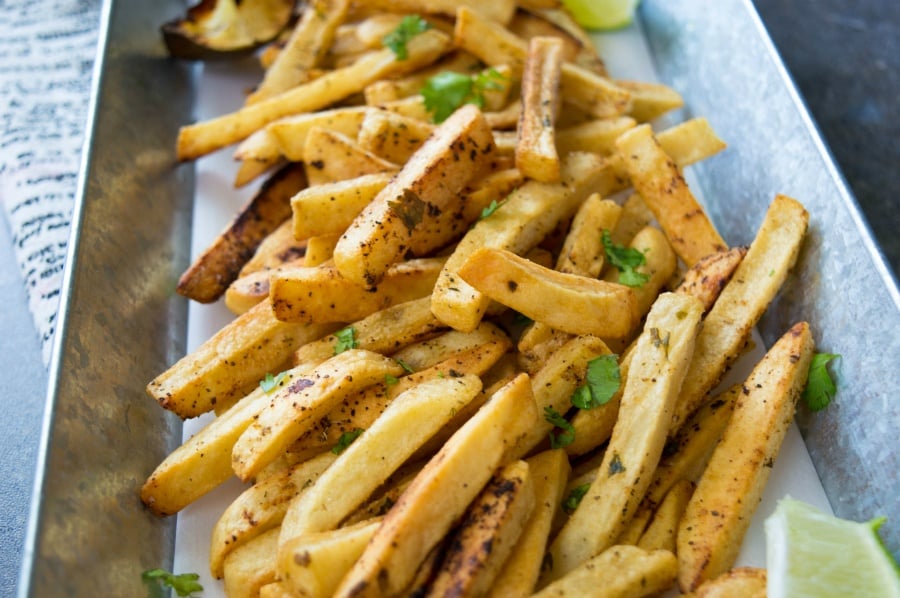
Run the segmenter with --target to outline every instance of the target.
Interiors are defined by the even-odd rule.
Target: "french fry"
[[[429,30],[415,37],[407,44],[408,58],[400,61],[389,48],[366,56],[349,66],[332,71],[316,79],[270,98],[242,108],[235,112],[182,128],[179,133],[177,145],[178,158],[183,161],[194,159],[231,144],[240,141],[264,126],[282,117],[320,109],[361,90],[369,83],[392,73],[407,72],[435,60],[448,49],[449,43],[447,36],[435,30]]]
[[[383,380],[385,375],[400,375],[403,370],[396,362],[378,354],[362,350],[350,349],[331,358],[303,377],[299,377],[288,386],[274,392],[266,408],[261,411],[255,421],[243,432],[234,445],[232,453],[232,467],[239,478],[245,481],[252,478],[263,467],[274,459],[309,427],[333,408],[347,395],[366,386]]]
[[[278,536],[278,529],[274,528],[256,537],[234,550],[226,557],[224,565],[224,589],[227,596],[235,598],[249,598],[258,596],[261,588],[266,585],[276,581],[276,551]]]
[[[290,202],[293,212],[293,234],[298,239],[305,239],[310,237],[331,234],[342,234],[364,208],[387,185],[393,174],[389,172],[381,172],[307,188],[294,195]]]
[[[281,153],[276,139],[265,129],[260,129],[240,143],[234,154],[234,159],[241,161],[234,183],[235,187],[240,187],[248,183],[269,170],[284,162],[284,158]]]
[[[333,330],[333,326],[320,324],[310,325],[288,323],[275,319],[270,301],[264,301],[224,327],[193,352],[185,356],[147,385],[147,392],[165,408],[184,418],[195,417],[211,410],[219,403],[226,403],[244,394],[268,373],[275,371],[300,346]]]
[[[714,579],[705,582],[689,594],[683,594],[684,598],[766,598],[767,573],[765,569],[750,567],[738,567],[720,575]]]
[[[358,142],[360,147],[382,158],[398,164],[404,164],[422,146],[435,127],[428,123],[385,110],[377,109],[372,109],[367,114],[362,124],[358,137]]]
[[[728,248],[687,186],[674,161],[664,151],[648,125],[641,125],[624,133],[617,141],[617,147],[635,188],[653,212],[678,255],[688,266],[692,266],[703,257]]]
[[[635,235],[629,244],[630,248],[641,252],[644,256],[645,263],[633,269],[637,274],[647,277],[641,284],[630,287],[635,298],[639,318],[647,313],[661,290],[675,272],[677,259],[665,235],[658,229],[652,226],[646,226]],[[611,267],[604,276],[604,281],[621,283],[621,272]]]
[[[592,154],[572,153],[562,162],[562,181],[558,183],[527,182],[512,192],[493,214],[480,220],[467,232],[446,264],[435,285],[432,297],[432,310],[439,319],[457,330],[471,330],[477,325],[488,306],[490,300],[460,278],[459,269],[478,248],[487,247],[505,249],[520,254],[532,248],[561,221],[573,215],[581,203],[591,192],[602,172],[601,158]]]
[[[621,545],[629,545],[636,546],[647,527],[653,515],[653,511],[642,503],[638,508],[630,520],[614,543]]]
[[[560,163],[555,142],[555,122],[560,103],[559,86],[563,44],[558,38],[536,37],[530,40],[522,80],[522,109],[518,129],[518,141],[515,153],[516,166],[525,177],[545,182],[558,182],[560,175]]]
[[[758,505],[773,463],[793,417],[796,403],[806,383],[809,366],[814,350],[814,344],[808,324],[802,322],[795,325],[775,343],[746,380],[728,425],[707,466],[689,503],[679,526],[677,543],[679,567],[678,579],[680,588],[685,592],[693,590],[705,581],[719,576],[732,567],[753,512]]]
[[[505,25],[510,21],[515,11],[515,0],[497,0],[489,3],[473,0],[361,0],[361,4],[367,8],[388,11],[410,13],[438,14],[451,17],[455,15],[459,6],[465,6],[477,11],[485,18]]]
[[[476,106],[468,105],[459,109],[443,123],[393,179],[360,214],[346,231],[335,249],[335,265],[345,278],[359,285],[374,286],[385,274],[389,266],[401,259],[413,238],[427,236],[438,215],[459,200],[459,193],[470,179],[477,176],[486,167],[493,152],[493,141],[490,129]]]
[[[399,303],[427,296],[431,291],[445,261],[443,258],[424,258],[398,263],[390,267],[379,284],[371,289],[366,289],[344,278],[334,266],[324,265],[313,268],[297,268],[276,273],[270,280],[270,295],[273,312],[279,320],[298,322],[345,322],[357,320],[377,311]]]
[[[306,240],[299,241],[294,238],[293,231],[293,224],[290,218],[273,231],[260,243],[252,257],[244,265],[240,271],[239,277],[248,275],[254,272],[275,268],[293,260],[304,257],[306,250]]]
[[[291,539],[279,549],[278,569],[282,581],[295,595],[306,596],[313,598],[326,598],[334,593],[341,579],[359,557],[381,523],[381,517],[330,531],[306,534]]]
[[[340,133],[314,126],[307,134],[304,152],[305,160],[305,172],[311,186],[342,181],[372,174],[395,173],[399,166],[361,148],[354,140]]]
[[[465,51],[456,51],[450,53],[435,64],[421,69],[402,78],[382,80],[370,84],[364,91],[366,100],[366,104],[374,106],[401,99],[418,94],[429,78],[442,72],[452,72],[470,74],[481,69],[482,63],[475,57]]]
[[[531,0],[518,3],[525,14],[530,13],[538,17],[540,21],[549,23],[557,35],[573,40],[578,46],[575,56],[566,60],[600,75],[607,75],[605,65],[591,37],[573,18],[570,12],[562,7],[557,3],[551,7],[549,2],[543,2]],[[536,6],[543,3],[545,6]]]
[[[267,299],[269,295],[269,279],[271,275],[285,269],[305,266],[306,260],[306,255],[268,270],[262,270],[240,277],[231,283],[224,294],[224,301],[227,308],[235,315],[241,315]]]
[[[684,102],[680,94],[670,87],[662,84],[642,81],[628,81],[617,79],[615,84],[631,93],[631,106],[628,114],[641,123],[647,123],[675,109],[682,107]]]
[[[290,164],[271,177],[244,207],[233,221],[193,263],[179,280],[177,290],[179,294],[202,303],[210,303],[216,301],[233,281],[264,238],[290,217],[289,199],[307,184],[302,169]]]
[[[659,297],[648,315],[644,331],[638,339],[622,398],[618,418],[597,477],[579,505],[551,545],[552,567],[543,575],[546,581],[554,581],[612,545],[636,510],[649,485],[651,474],[659,461],[667,434],[672,410],[689,364],[702,311],[699,300],[666,292]]]
[[[273,140],[277,143],[280,154],[292,161],[305,161],[306,140],[310,130],[317,127],[340,133],[352,137],[356,136],[369,109],[362,106],[353,106],[300,114],[284,117],[268,124],[264,129]]]
[[[331,44],[337,28],[346,18],[350,2],[346,0],[314,0],[309,10],[304,11],[286,44],[273,63],[266,71],[264,78],[257,88],[247,99],[247,104],[253,104],[277,95],[306,82],[309,78],[309,70],[320,65],[324,56]]]
[[[654,514],[647,527],[637,544],[637,546],[646,550],[654,550],[663,549],[674,553],[676,548],[676,535],[681,518],[694,490],[693,484],[687,480],[680,480],[667,494]]]
[[[675,577],[677,569],[676,559],[672,553],[664,550],[649,552],[633,546],[613,546],[582,564],[567,575],[534,594],[534,598],[547,598],[592,595],[608,598],[635,598],[654,595],[670,587]],[[601,593],[597,593],[599,588],[603,588]]]
[[[613,230],[618,222],[622,208],[611,200],[602,199],[598,194],[591,194],[579,208],[573,219],[558,258],[556,269],[561,272],[596,278],[601,274],[605,260],[605,253],[599,232],[603,230]]]
[[[258,482],[246,490],[233,501],[219,519],[214,527],[210,544],[210,571],[214,577],[221,578],[224,574],[224,562],[227,555],[240,546],[263,533],[280,525],[288,508],[290,501],[307,490],[337,458],[333,453],[325,453],[308,461],[285,469],[278,473]]]
[[[538,579],[552,522],[563,498],[563,494],[570,469],[565,453],[559,450],[541,452],[528,460],[529,470],[534,483],[534,508],[512,552],[505,561],[492,586],[486,595],[498,598],[510,596],[527,596],[532,594]]]
[[[572,151],[586,151],[609,156],[615,152],[615,140],[622,134],[636,125],[636,121],[629,117],[620,116],[606,119],[598,119],[565,128],[557,128],[555,135],[556,148],[560,155],[564,155]]]
[[[456,531],[450,539],[447,552],[428,591],[428,596],[478,596],[486,594],[506,559],[510,555],[525,527],[535,504],[535,494],[534,483],[528,463],[524,461],[516,461],[497,472],[477,498],[473,501]]]
[[[340,238],[340,234],[326,234],[310,237],[306,241],[306,250],[302,265],[308,268],[320,266],[324,265],[332,260],[334,248]]]
[[[335,596],[372,596],[402,592],[412,581],[417,569],[428,553],[446,533],[488,481],[496,468],[523,433],[536,423],[539,418],[527,376],[518,377],[498,391],[486,405],[455,434],[421,472],[391,510],[361,556],[339,586]]]
[[[703,403],[707,394],[718,382],[725,369],[737,357],[753,327],[781,286],[796,261],[808,224],[809,215],[799,202],[779,194],[771,204],[755,239],[729,282],[721,292],[713,307],[706,316],[703,330],[698,338],[696,352],[673,416],[672,431],[677,430],[689,415]]]
[[[712,254],[700,260],[690,269],[686,273],[676,292],[687,294],[697,297],[703,302],[705,311],[709,311],[715,303],[721,292],[728,283],[747,252],[747,247],[735,247],[726,251]]]
[[[460,278],[484,295],[534,320],[566,332],[592,334],[602,338],[622,338],[629,334],[639,322],[638,305],[634,291],[626,286],[559,272],[539,266],[508,251],[483,247],[473,253],[459,271]]]

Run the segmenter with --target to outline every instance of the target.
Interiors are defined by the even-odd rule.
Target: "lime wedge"
[[[767,594],[769,598],[779,598],[873,596],[892,598],[900,597],[900,571],[878,537],[877,528],[884,522],[883,518],[866,523],[856,523],[828,515],[807,504],[788,498],[780,501],[775,511],[765,522],[767,565]]]
[[[630,25],[639,0],[563,0],[563,4],[569,10],[576,21],[582,26],[589,29],[602,30],[614,29]]]

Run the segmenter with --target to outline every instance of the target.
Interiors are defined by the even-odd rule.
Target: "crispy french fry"
[[[366,104],[375,106],[419,94],[428,79],[442,72],[452,72],[470,74],[482,68],[482,63],[475,57],[465,51],[456,51],[449,54],[435,64],[398,79],[390,79],[377,81],[366,87],[365,92]]]
[[[325,453],[306,462],[290,467],[255,484],[246,490],[232,502],[219,519],[214,527],[210,544],[210,571],[215,578],[223,578],[225,558],[235,549],[261,534],[279,526],[284,518],[290,501],[307,490],[337,458],[333,453]]]
[[[451,17],[455,15],[459,6],[465,6],[477,11],[485,18],[503,24],[509,23],[515,11],[515,0],[498,0],[488,3],[475,0],[361,0],[361,4],[368,8],[395,12],[437,14]]]
[[[573,334],[584,333],[604,338],[621,338],[629,335],[639,321],[638,305],[634,291],[629,287],[576,275],[563,273],[539,266],[508,251],[483,247],[473,253],[459,271],[460,278],[484,295],[536,321]]]
[[[531,13],[541,20],[550,24],[557,35],[574,41],[578,46],[575,56],[566,60],[601,75],[607,75],[605,65],[591,37],[574,19],[569,11],[559,5],[549,6],[550,2],[536,2],[532,0],[528,0],[519,3],[520,7],[525,10],[519,12]],[[536,6],[542,3],[546,6]]]
[[[365,116],[369,109],[362,106],[354,106],[301,114],[285,117],[270,123],[264,129],[277,144],[280,154],[292,161],[305,161],[306,140],[310,130],[317,127],[340,133],[352,137],[357,135]]]
[[[332,260],[334,248],[339,240],[340,234],[327,234],[310,237],[306,240],[307,245],[302,265],[308,268],[315,267],[323,265]]]
[[[715,253],[700,260],[690,269],[686,273],[676,292],[687,294],[697,297],[703,302],[705,311],[709,311],[715,303],[721,292],[728,283],[747,252],[747,247],[734,247],[727,251]]]
[[[412,581],[418,567],[430,550],[437,544],[484,486],[523,433],[536,423],[539,418],[527,376],[518,377],[498,391],[486,405],[455,434],[421,472],[391,510],[362,555],[344,579],[336,592],[337,596],[373,596],[402,592]]]
[[[534,482],[528,463],[524,461],[516,461],[500,470],[468,508],[462,522],[452,537],[445,557],[428,591],[427,596],[478,596],[486,594],[506,559],[510,555],[525,527],[535,504]]]
[[[676,548],[676,535],[681,518],[694,490],[693,484],[688,480],[681,480],[669,491],[650,521],[646,529],[638,542],[637,546],[646,550],[654,550],[663,549],[674,553]]]
[[[641,125],[624,133],[617,141],[617,146],[635,188],[653,212],[669,239],[675,251],[688,266],[692,266],[703,257],[728,248],[687,186],[674,161],[668,156],[654,137],[649,125]]]
[[[203,303],[214,302],[224,293],[230,283],[236,279],[241,269],[265,237],[280,226],[290,215],[289,198],[306,186],[306,179],[300,167],[290,164],[271,177],[244,207],[233,221],[194,262],[180,278],[177,288],[179,294]]]
[[[293,260],[304,257],[306,250],[306,240],[299,241],[294,238],[292,220],[288,219],[272,232],[260,243],[252,257],[241,268],[239,276],[245,276],[254,272],[275,268]]]
[[[360,147],[378,156],[398,164],[404,164],[421,147],[434,130],[435,126],[425,122],[381,109],[373,109],[368,112],[362,124],[358,137]]]
[[[408,55],[406,60],[399,60],[391,50],[385,49],[364,57],[351,65],[328,73],[316,79],[270,98],[245,107],[235,112],[182,128],[179,133],[177,148],[178,158],[183,161],[199,157],[243,139],[264,126],[282,117],[320,109],[361,90],[369,83],[391,73],[407,72],[435,60],[448,49],[449,43],[448,37],[434,29],[416,36],[407,43]]]
[[[148,384],[146,392],[164,407],[184,418],[195,417],[211,410],[219,403],[225,403],[244,394],[268,373],[276,371],[298,347],[333,330],[333,326],[320,324],[310,325],[288,323],[275,319],[270,301],[264,301],[227,325],[193,352],[187,355]]]
[[[642,503],[616,540],[614,544],[636,546],[641,537],[647,528],[653,514],[652,510]]]
[[[303,377],[299,377],[288,386],[274,392],[268,404],[235,443],[232,453],[232,466],[239,478],[246,481],[250,479],[302,434],[304,430],[325,415],[347,395],[366,386],[383,380],[385,375],[400,375],[403,370],[395,361],[369,351],[350,349],[339,354],[325,362]]]
[[[284,162],[284,158],[281,153],[276,139],[265,129],[260,129],[251,135],[240,144],[234,154],[234,158],[241,162],[234,183],[235,187],[240,187],[250,182],[267,171]]]
[[[271,275],[285,269],[305,266],[306,260],[306,255],[268,270],[261,270],[238,278],[229,285],[224,295],[224,301],[227,308],[235,315],[241,315],[267,299],[269,295],[269,279]]]
[[[535,598],[546,598],[591,595],[606,598],[635,598],[654,595],[670,587],[675,578],[677,567],[676,559],[672,553],[664,550],[649,552],[633,546],[613,546],[582,564],[567,575],[534,594]]]
[[[299,192],[290,201],[293,212],[293,234],[298,239],[302,239],[329,234],[342,234],[362,210],[387,184],[392,176],[391,172],[382,172],[310,187]]]
[[[706,316],[703,330],[698,338],[696,352],[673,416],[672,431],[677,430],[689,415],[703,404],[708,393],[719,381],[726,368],[739,354],[753,327],[781,286],[796,261],[808,224],[809,215],[800,203],[786,196],[778,195],[770,206],[755,239],[729,282],[721,292],[715,304]]]
[[[630,92],[632,102],[628,114],[641,123],[649,122],[675,109],[682,107],[684,102],[680,94],[672,88],[662,84],[642,81],[626,81],[617,79],[614,84]]]
[[[440,213],[446,210],[452,210],[467,182],[486,168],[493,151],[493,138],[485,120],[476,106],[468,105],[459,109],[445,121],[404,166],[399,173],[358,216],[344,234],[335,250],[335,265],[345,278],[359,285],[373,286],[384,276],[390,265],[400,260],[414,238],[427,238]]]
[[[276,273],[270,280],[270,295],[274,314],[279,320],[299,322],[345,322],[357,320],[377,311],[399,303],[427,296],[431,291],[445,261],[443,258],[424,258],[398,263],[390,267],[379,284],[371,289],[367,289],[343,278],[334,266],[324,265],[313,268],[297,268]]]
[[[314,126],[306,135],[306,146],[304,150],[305,162],[305,171],[311,187],[356,178],[366,175],[385,173],[395,174],[399,166],[361,148],[354,140],[341,133]]]
[[[560,175],[560,162],[555,142],[555,122],[560,103],[559,84],[563,44],[558,38],[536,37],[530,40],[522,80],[522,109],[518,129],[518,141],[515,153],[516,166],[525,177],[545,182],[558,182]]]
[[[749,567],[738,567],[720,575],[714,579],[705,582],[689,594],[683,594],[684,598],[766,598],[767,573],[765,569]]]
[[[615,140],[623,133],[636,125],[636,121],[628,117],[614,117],[606,119],[597,119],[569,127],[556,130],[555,139],[557,150],[562,156],[572,151],[587,151],[609,156],[615,152]]]
[[[753,512],[758,505],[773,463],[793,417],[796,403],[806,383],[809,366],[814,350],[814,344],[808,324],[802,322],[795,325],[775,343],[746,380],[728,425],[707,466],[689,503],[679,526],[677,542],[679,567],[678,580],[682,591],[691,591],[705,581],[719,576],[732,567]]]
[[[689,364],[702,311],[699,300],[666,292],[659,297],[648,315],[644,331],[638,339],[622,398],[619,415],[597,477],[579,505],[551,545],[552,567],[543,575],[546,581],[556,580],[613,544],[637,508],[650,483],[651,472],[655,469],[662,452],[676,398]]]
[[[276,549],[279,529],[275,528],[256,537],[234,550],[226,557],[224,565],[224,588],[227,596],[237,598],[249,598],[258,596],[261,588],[266,585],[276,581]]]
[[[592,278],[598,277],[602,271],[605,259],[605,253],[599,232],[603,230],[613,230],[618,222],[622,208],[612,201],[603,199],[597,194],[591,194],[579,208],[570,226],[569,231],[558,258],[556,269],[561,272],[581,275]]]

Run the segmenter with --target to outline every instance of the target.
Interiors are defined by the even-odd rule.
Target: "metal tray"
[[[20,589],[20,596],[143,595],[139,574],[145,569],[172,564],[175,519],[160,520],[143,508],[136,493],[144,478],[180,440],[181,423],[144,396],[145,383],[184,354],[187,306],[173,289],[189,258],[193,166],[176,164],[173,153],[178,126],[192,120],[194,68],[167,58],[156,28],[183,10],[183,2],[106,1],[88,141],[73,221],[74,227],[53,361]],[[900,293],[861,216],[749,1],[722,0],[713,7],[702,0],[644,0],[640,14],[659,76],[684,94],[688,115],[705,115],[730,146],[728,151],[694,170],[715,222],[730,243],[745,243],[777,191],[799,198],[812,213],[811,230],[797,269],[759,327],[768,344],[792,323],[803,318],[812,322],[820,348],[844,355],[838,364],[839,392],[837,402],[820,414],[800,411],[797,419],[835,513],[859,520],[882,514],[892,518],[882,530],[891,552],[900,555],[900,454],[894,434],[900,426],[900,408],[890,395],[899,383],[895,357],[900,353]]]

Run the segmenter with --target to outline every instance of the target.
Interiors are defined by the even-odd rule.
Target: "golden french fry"
[[[210,546],[209,564],[212,575],[220,579],[224,574],[224,563],[226,556],[240,546],[263,533],[280,525],[288,508],[290,501],[307,490],[337,458],[333,453],[325,453],[306,462],[285,469],[255,484],[246,490],[231,503],[214,526]]]
[[[648,507],[642,503],[616,540],[614,544],[636,546],[641,537],[645,531],[653,515],[653,511]]]
[[[233,221],[193,263],[179,280],[177,290],[179,294],[202,303],[215,302],[235,279],[242,268],[265,237],[278,228],[290,215],[289,198],[306,186],[306,179],[301,168],[296,165],[289,165],[273,175],[243,208]]]
[[[251,135],[240,144],[234,154],[234,158],[241,162],[235,178],[234,187],[240,187],[248,183],[265,172],[284,162],[284,158],[281,153],[276,139],[265,129],[260,129]]]
[[[450,547],[428,590],[428,596],[458,596],[463,595],[478,596],[486,594],[505,561],[515,547],[535,506],[535,495],[534,482],[528,463],[524,461],[516,461],[497,472],[481,493],[468,508],[459,527],[449,540]]]
[[[404,164],[424,144],[426,140],[433,132],[435,128],[432,124],[381,109],[372,109],[367,114],[361,126],[358,138],[358,142],[360,147],[382,158],[398,164]]]
[[[260,243],[252,257],[244,265],[240,271],[239,277],[248,275],[258,271],[272,269],[293,260],[304,257],[306,250],[306,240],[299,241],[294,238],[292,221],[288,218],[278,228],[273,231]]]
[[[344,579],[336,592],[336,596],[377,596],[401,592],[411,583],[420,564],[481,490],[522,434],[533,426],[539,418],[527,376],[522,375],[500,389],[484,407],[458,431],[428,463],[391,510],[362,555]]]
[[[684,594],[684,598],[766,598],[767,574],[765,569],[749,567],[738,567],[705,582],[689,594]]]
[[[459,271],[460,278],[484,295],[536,321],[573,334],[592,334],[602,338],[621,338],[630,334],[638,322],[639,314],[635,294],[630,287],[557,271],[542,267],[503,249],[482,248],[473,253]]]
[[[279,153],[292,161],[305,161],[306,140],[310,130],[317,127],[340,133],[352,137],[356,136],[369,109],[362,106],[354,106],[314,112],[299,114],[282,118],[268,124],[264,129],[277,144]]]
[[[372,352],[355,349],[350,349],[335,356],[322,364],[306,375],[296,378],[289,386],[279,389],[273,393],[268,404],[235,443],[232,453],[232,466],[239,478],[245,481],[252,478],[267,464],[273,460],[308,428],[326,414],[346,396],[366,386],[384,380],[385,375],[400,375],[403,370],[395,361]]]
[[[707,394],[719,381],[724,371],[739,354],[752,329],[781,286],[796,261],[808,224],[809,215],[800,203],[786,196],[778,195],[771,204],[757,235],[737,269],[706,317],[703,329],[698,338],[696,352],[673,416],[672,431],[677,430],[689,415],[704,403]]]
[[[619,136],[617,147],[634,186],[656,217],[669,239],[675,251],[688,266],[692,266],[703,257],[728,248],[690,191],[675,162],[662,148],[648,125],[640,125]]]
[[[613,117],[606,119],[598,119],[556,130],[555,140],[558,151],[562,156],[572,151],[587,151],[611,156],[616,150],[614,141],[622,134],[636,125],[636,121],[628,117]]]
[[[678,581],[683,592],[693,590],[705,581],[719,576],[732,567],[752,515],[759,503],[773,463],[793,417],[796,403],[806,383],[809,366],[814,350],[814,344],[808,324],[802,322],[795,325],[775,343],[746,380],[728,425],[708,464],[689,503],[679,526],[677,544],[679,566]]]
[[[591,194],[579,208],[573,219],[556,264],[556,269],[561,272],[581,275],[592,278],[598,277],[603,269],[605,254],[600,231],[614,229],[619,220],[622,208],[612,200],[603,199],[597,194]]]
[[[384,277],[377,286],[367,289],[344,278],[333,265],[323,265],[313,268],[298,267],[273,274],[270,280],[270,296],[274,315],[280,320],[298,322],[345,322],[357,320],[377,311],[397,304],[426,296],[430,293],[445,262],[445,258],[424,258],[397,263],[389,267]]]
[[[637,508],[650,483],[650,472],[654,470],[662,453],[671,419],[672,410],[689,364],[702,312],[700,300],[666,292],[659,297],[648,315],[644,331],[637,342],[622,397],[618,419],[597,476],[584,498],[551,545],[552,566],[543,576],[548,581],[556,580],[613,544]]]
[[[364,91],[367,105],[375,106],[419,94],[422,88],[430,78],[442,72],[450,72],[470,74],[481,69],[483,65],[477,58],[464,51],[456,51],[450,53],[435,64],[421,69],[402,78],[377,81],[367,86]]]
[[[680,94],[672,88],[662,84],[642,81],[628,81],[617,79],[615,84],[631,93],[631,106],[628,114],[639,122],[644,123],[649,122],[675,109],[682,107],[684,103]]]
[[[582,564],[564,577],[556,581],[534,595],[535,598],[545,598],[594,595],[598,595],[604,598],[636,598],[654,595],[670,587],[676,577],[677,563],[674,555],[670,552],[663,550],[649,552],[633,546],[613,546]],[[601,594],[596,592],[602,587]]]
[[[530,40],[522,80],[522,110],[518,128],[518,141],[515,152],[516,166],[525,177],[545,182],[558,182],[560,175],[560,162],[555,142],[555,122],[560,102],[559,85],[563,43],[558,39],[549,37],[535,37]]]
[[[267,270],[262,270],[239,277],[230,284],[224,294],[224,302],[229,311],[236,315],[241,315],[267,299],[269,295],[269,280],[271,275],[280,271],[304,266],[306,262],[306,255]]]
[[[676,535],[681,518],[694,490],[693,484],[688,480],[680,480],[667,494],[654,514],[647,527],[637,544],[637,546],[646,550],[654,550],[663,549],[674,553],[676,548]]]
[[[721,292],[728,283],[747,252],[747,247],[734,247],[727,251],[715,253],[702,259],[686,272],[684,278],[675,292],[692,295],[698,298],[703,302],[705,311],[709,311],[715,303]]]
[[[486,168],[493,153],[493,139],[489,128],[477,107],[467,104],[459,109],[438,127],[433,134],[400,171],[351,224],[336,247],[334,257],[336,267],[347,280],[363,286],[374,286],[385,274],[390,265],[402,259],[413,238],[426,243],[439,214],[446,210],[451,211],[466,183]]]
[[[354,140],[341,133],[314,126],[306,135],[306,146],[304,150],[305,162],[305,171],[311,187],[356,178],[366,175],[385,173],[393,174],[399,169],[397,165],[361,148]]]
[[[227,596],[238,598],[248,598],[258,596],[261,588],[266,585],[277,581],[276,570],[276,551],[278,536],[278,529],[274,528],[256,537],[234,550],[226,557],[224,565],[224,588]]]
[[[387,184],[393,175],[389,172],[381,172],[306,188],[295,195],[290,201],[293,212],[293,234],[298,239],[302,239],[329,234],[342,234],[362,210]]]
[[[324,265],[332,260],[334,248],[340,238],[340,234],[326,234],[317,236],[309,237],[306,241],[306,250],[302,265],[308,268]]]
[[[361,0],[360,4],[368,8],[386,11],[409,13],[416,13],[437,14],[451,17],[455,15],[459,6],[465,6],[477,11],[485,18],[503,24],[508,23],[514,14],[516,6],[514,0],[498,0],[491,2],[480,2],[476,0]]]
[[[674,252],[665,235],[658,229],[652,226],[646,226],[637,233],[630,242],[629,247],[641,252],[644,256],[644,264],[634,268],[634,272],[646,279],[630,287],[634,295],[639,318],[648,312],[660,291],[676,271],[677,259]],[[622,283],[622,273],[613,268],[609,268],[604,276],[605,281]]]

